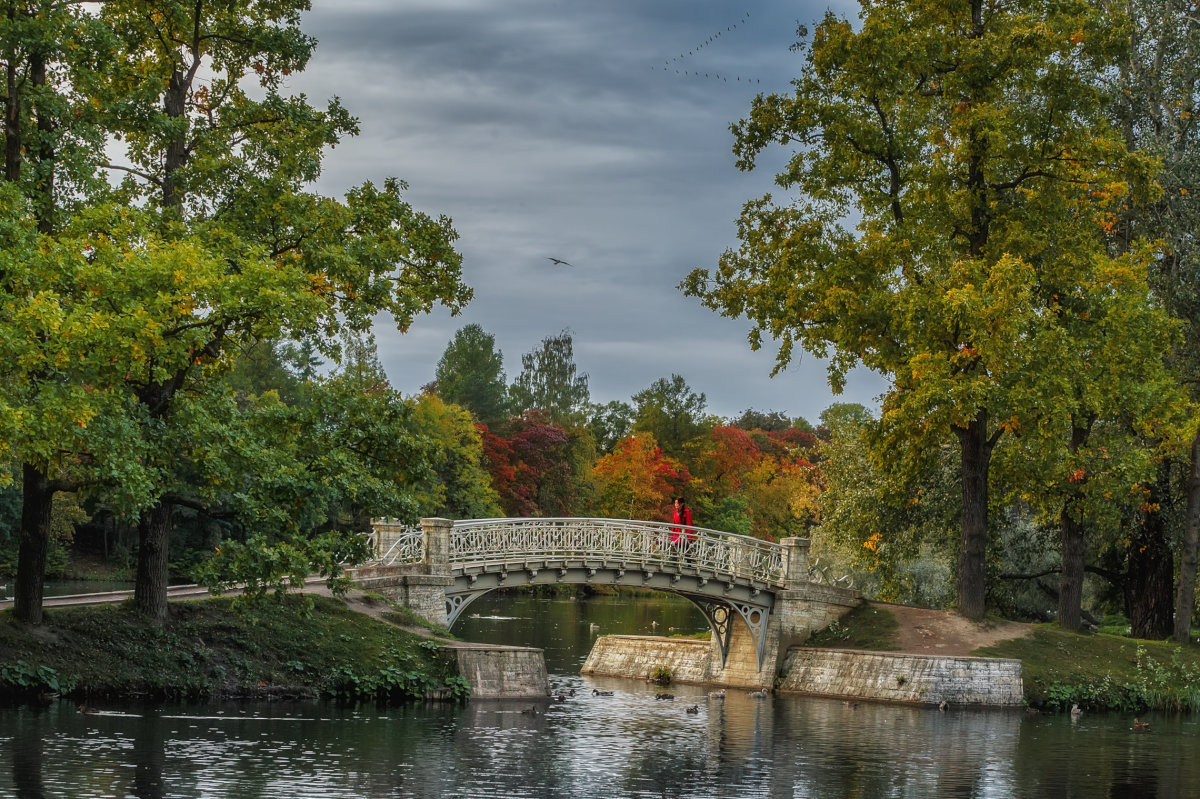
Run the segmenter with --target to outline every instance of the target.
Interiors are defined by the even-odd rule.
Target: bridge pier
[[[422,520],[421,562],[398,565],[363,566],[355,570],[354,577],[356,583],[364,589],[378,591],[391,600],[405,606],[430,623],[443,628],[449,628],[447,608],[446,590],[454,585],[449,563],[450,537],[453,521],[441,518],[426,518]],[[396,534],[383,530],[377,530],[378,547],[383,551],[396,543]]]
[[[753,613],[727,613],[724,623],[729,629],[721,631],[722,623],[713,624],[709,669],[710,681],[731,687],[764,688],[771,687],[789,648],[804,643],[813,632],[825,628],[861,603],[861,595],[856,591],[809,582],[808,539],[791,537],[780,540],[784,551],[783,587],[774,593],[774,604],[760,629],[753,627]]]

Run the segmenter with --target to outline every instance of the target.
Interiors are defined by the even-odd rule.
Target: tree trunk
[[[50,522],[54,490],[49,479],[39,468],[31,464],[24,464],[22,474],[23,495],[22,500],[22,516],[19,543],[17,572],[14,590],[14,616],[17,620],[34,625],[40,624],[42,620],[45,569],[50,537]]]
[[[1165,521],[1163,510],[1148,511],[1138,532],[1130,542],[1128,552],[1127,604],[1129,609],[1132,636],[1136,638],[1159,639],[1169,637],[1173,631],[1173,588],[1174,568],[1173,557],[1165,537]],[[1166,501],[1166,484],[1163,475],[1152,487],[1149,503],[1156,503]]]
[[[21,96],[17,71],[17,54],[11,51],[6,54],[5,108],[4,130],[5,136],[5,180],[9,182],[19,181],[23,157],[23,146],[21,134],[21,119],[20,114]],[[10,20],[14,13],[10,10]]]
[[[987,411],[981,409],[974,420],[965,428],[955,428],[961,446],[962,493],[961,539],[957,573],[957,602],[959,614],[970,620],[983,620],[985,613],[986,581],[985,572],[988,502],[988,475],[993,442],[989,441],[987,434]]]
[[[1195,608],[1195,592],[1197,577],[1197,553],[1200,546],[1200,430],[1193,439],[1187,494],[1186,514],[1180,551],[1180,569],[1178,581],[1174,624],[1174,639],[1180,643],[1188,643],[1190,639],[1190,627]]]
[[[1062,512],[1060,523],[1062,569],[1059,586],[1058,599],[1058,622],[1061,627],[1070,631],[1078,631],[1082,623],[1082,587],[1084,572],[1086,546],[1083,525],[1073,512],[1072,502]]]
[[[1082,621],[1082,588],[1084,573],[1086,542],[1082,514],[1083,482],[1076,484],[1064,503],[1060,518],[1062,572],[1060,579],[1058,602],[1058,624],[1066,630],[1079,631]],[[1074,456],[1087,440],[1096,418],[1092,417],[1081,426],[1078,419],[1073,419],[1069,450]]]
[[[187,162],[187,153],[184,133],[180,129],[168,142],[163,164],[162,199],[164,209],[181,213],[184,201],[183,192],[177,182],[177,173]],[[164,95],[164,111],[168,117],[175,119],[183,117],[186,109],[186,97],[189,86],[187,77],[181,70],[176,70],[171,76],[167,90]]]
[[[41,101],[36,106],[37,134],[31,149],[37,176],[33,204],[39,232],[46,235],[55,232],[55,153],[54,140],[55,122],[51,104]],[[36,51],[30,54],[30,80],[36,92],[43,92],[47,83],[47,69],[45,55]]]
[[[139,613],[150,619],[161,623],[166,621],[168,613],[167,597],[168,577],[168,548],[172,507],[169,503],[161,501],[143,513],[139,521],[139,544],[134,597],[134,606]]]

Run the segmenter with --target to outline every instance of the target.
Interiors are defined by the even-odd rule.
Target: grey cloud
[[[832,400],[821,363],[809,356],[772,381],[773,355],[748,351],[745,320],[725,320],[675,289],[691,267],[713,267],[723,250],[736,245],[735,220],[743,202],[772,189],[772,170],[784,154],[768,156],[769,167],[747,175],[734,169],[729,124],[747,113],[755,91],[783,90],[802,61],[788,50],[797,17],[810,23],[824,12],[824,4],[801,2],[789,9],[759,0],[743,5],[697,0],[617,0],[595,3],[554,0],[428,0],[417,2],[315,0],[304,27],[320,41],[315,58],[289,87],[318,100],[336,94],[361,121],[362,134],[338,147],[328,159],[319,190],[337,194],[362,181],[395,174],[410,183],[409,200],[424,212],[451,216],[461,237],[465,276],[476,298],[459,318],[438,310],[401,336],[383,319],[376,325],[382,360],[396,386],[411,392],[430,380],[445,345],[460,326],[475,321],[495,335],[513,378],[521,355],[566,326],[574,331],[578,367],[590,375],[594,400],[623,399],[673,371],[707,394],[712,412],[729,416],[749,407],[784,410],[814,419]],[[847,398],[868,403],[882,388],[881,380],[866,374],[853,380]],[[729,74],[729,83],[655,68],[692,49],[679,68]],[[732,33],[724,30],[749,9],[751,20]],[[576,266],[553,269],[546,256],[564,258]],[[761,85],[735,81],[738,76],[759,78]]]

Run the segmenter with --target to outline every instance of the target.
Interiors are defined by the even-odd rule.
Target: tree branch
[[[148,173],[131,167],[122,166],[108,163],[105,163],[100,165],[104,168],[126,172],[142,178],[156,186],[162,188],[162,180]]]

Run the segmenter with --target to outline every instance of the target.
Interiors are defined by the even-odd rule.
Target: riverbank
[[[870,602],[860,607],[837,623],[813,636],[809,645],[826,648],[1014,659],[1021,660],[1025,702],[1032,708],[1063,712],[1076,705],[1085,710],[1135,712],[1150,710],[1200,712],[1200,648],[1193,643],[1183,647],[1173,642],[1140,640],[1106,633],[1068,633],[1051,624],[1028,624],[991,619],[981,623],[969,622],[952,612]]]
[[[452,657],[442,650],[448,641],[413,632],[384,620],[389,605],[383,600],[358,600],[379,603],[378,614],[363,613],[334,598],[289,596],[280,601],[268,601],[243,612],[233,610],[229,597],[172,603],[170,621],[160,627],[146,623],[126,604],[46,608],[44,624],[31,628],[14,622],[10,611],[0,612],[0,697],[12,701],[50,700],[56,695],[81,703],[95,699],[212,701],[222,699],[329,698],[399,702],[430,697],[465,700],[470,690]]]

